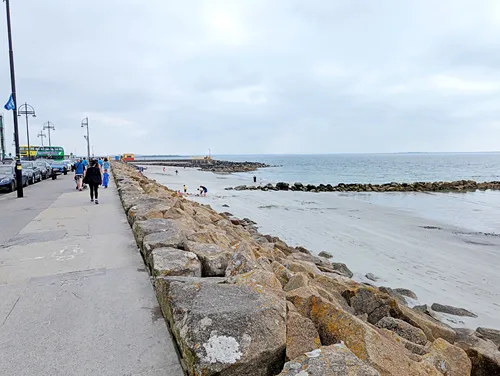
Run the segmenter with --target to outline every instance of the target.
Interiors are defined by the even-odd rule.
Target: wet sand
[[[380,280],[370,283],[392,287],[404,287],[413,290],[420,298],[411,304],[431,304],[435,302],[465,308],[477,314],[479,318],[470,318],[442,315],[442,320],[453,326],[464,326],[473,328],[484,326],[500,329],[500,273],[500,236],[489,234],[427,218],[412,211],[374,203],[369,200],[357,200],[355,194],[335,193],[277,192],[245,191],[224,191],[225,187],[249,184],[232,175],[221,175],[189,169],[177,168],[179,175],[175,175],[176,168],[167,168],[164,173],[161,167],[150,166],[145,174],[174,190],[182,190],[184,183],[193,195],[201,184],[209,189],[207,197],[189,196],[193,200],[210,205],[217,211],[228,211],[240,218],[247,217],[257,222],[261,232],[278,236],[291,245],[302,245],[316,254],[324,250],[334,255],[334,261],[346,263],[355,274],[355,279],[369,282],[364,276],[367,272],[375,274]]]

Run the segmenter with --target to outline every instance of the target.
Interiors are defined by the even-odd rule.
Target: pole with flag
[[[10,5],[9,0],[4,0],[6,7],[7,26],[8,32],[9,54],[10,65],[11,85],[11,94],[8,101],[4,107],[7,110],[13,110],[14,135],[16,158],[16,175],[17,197],[22,199],[23,195],[22,172],[22,166],[20,158],[19,133],[18,128],[17,102],[16,97],[16,88],[15,77],[14,62],[13,49],[11,25],[10,12]]]

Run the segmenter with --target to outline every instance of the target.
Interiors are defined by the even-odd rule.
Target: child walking
[[[86,171],[85,175],[84,182],[89,185],[90,191],[91,202],[94,202],[94,195],[95,197],[95,204],[98,204],[98,189],[102,182],[101,172],[96,160],[91,160],[90,166]]]
[[[104,188],[108,188],[109,180],[109,174],[107,169],[105,169],[104,172],[102,181],[102,185]]]

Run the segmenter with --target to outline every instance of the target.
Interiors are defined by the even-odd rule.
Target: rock
[[[457,308],[452,306],[446,305],[442,305],[437,303],[433,303],[431,307],[431,309],[437,312],[439,312],[453,315],[458,316],[477,317],[477,315],[463,308]]]
[[[181,281],[167,277],[157,279],[155,284],[157,296],[164,315],[169,322],[183,358],[189,375],[248,376],[266,376],[278,373],[283,365],[286,340],[286,306],[283,293],[279,295],[264,288],[257,288],[244,285],[201,282],[196,279]]]
[[[161,248],[182,248],[185,240],[184,232],[179,229],[174,227],[166,228],[166,231],[161,232],[157,232],[146,235],[143,239],[143,245],[141,249],[145,259],[147,260],[154,249]]]
[[[309,282],[309,278],[307,274],[302,272],[298,272],[290,278],[288,283],[284,286],[283,290],[286,292],[286,291],[290,291],[298,288],[308,286]]]
[[[239,191],[246,190],[248,189],[246,185],[239,185],[241,186],[234,187],[234,191],[235,190]]]
[[[418,299],[417,295],[412,291],[408,289],[402,288],[397,288],[393,290],[395,292],[406,297],[416,300]]]
[[[256,269],[251,271],[244,274],[239,274],[232,277],[228,277],[228,283],[234,283],[239,285],[244,284],[252,287],[259,286],[272,289],[282,294],[282,287],[279,281],[276,277],[273,272],[268,271],[260,269]]]
[[[286,330],[287,328],[286,341],[286,357],[288,360],[293,359],[302,355],[306,352],[308,352],[318,348],[321,346],[321,341],[318,333],[312,321],[298,313],[289,311],[287,315]]]
[[[497,345],[490,340],[481,338],[479,333],[470,329],[459,328],[455,330],[457,334],[455,345],[466,351],[467,354],[472,364],[472,376],[500,375],[500,353],[497,348]]]
[[[149,263],[153,276],[186,276],[201,277],[201,264],[197,258],[196,254],[173,248],[158,248],[153,250],[149,258]]]
[[[423,330],[428,340],[432,342],[438,338],[442,338],[451,343],[455,343],[456,333],[452,328],[428,315],[400,304],[399,304],[391,309],[391,316],[405,321],[414,326]]]
[[[230,260],[226,269],[225,274],[227,277],[232,276],[239,274],[243,274],[258,268],[258,265],[255,258],[248,245],[242,244],[237,247]]]
[[[443,339],[439,338],[432,343],[429,349],[429,353],[423,356],[423,361],[433,366],[444,375],[457,376],[471,376],[471,362],[465,352],[458,347],[454,346]]]
[[[289,190],[289,184],[284,182],[279,182],[276,184],[276,188],[279,190]]]
[[[376,323],[376,327],[387,329],[394,332],[403,338],[416,344],[422,345],[426,345],[427,339],[424,333],[421,329],[415,327],[401,320],[390,317],[385,317]]]
[[[205,277],[224,276],[229,263],[231,259],[231,253],[227,250],[215,244],[195,243],[197,242],[186,241],[184,245],[185,250],[196,254],[202,265],[202,276]]]
[[[379,278],[373,274],[372,273],[368,273],[364,276],[368,279],[375,282],[378,280],[379,280]]]
[[[278,376],[380,376],[380,373],[360,360],[343,344],[337,344],[329,346],[321,347],[319,352],[317,350],[318,356],[313,356],[303,355],[286,363],[283,370]]]
[[[270,264],[275,275],[278,279],[283,287],[287,284],[292,276],[293,276],[291,272],[281,264],[275,261]]]
[[[229,208],[230,206],[226,204],[223,204],[222,207]]]
[[[478,327],[476,330],[477,334],[478,332],[482,338],[490,340],[498,347],[500,347],[500,330],[491,329],[482,327]]]
[[[134,235],[138,244],[141,249],[143,245],[143,240],[145,236],[154,233],[165,232],[173,236],[182,236],[181,231],[179,227],[175,221],[170,219],[149,219],[151,220],[140,221],[136,221],[132,227]]]
[[[298,252],[306,254],[311,255],[311,252],[305,248],[301,246],[297,246],[296,248],[295,246],[295,250],[299,251]]]
[[[336,271],[349,278],[353,278],[353,274],[349,269],[344,263],[332,263],[333,270]]]
[[[409,305],[408,304],[404,296],[398,293],[394,290],[388,287],[382,286],[381,285],[378,289],[382,292],[387,294],[394,298],[399,302],[405,305]]]
[[[323,257],[328,259],[333,258],[333,255],[330,253],[325,251],[321,251],[318,255],[318,256]]]
[[[472,364],[472,369],[471,376],[493,376],[500,375],[500,351],[493,349],[489,347],[484,348],[482,347],[470,347],[466,352]]]
[[[303,272],[308,274],[310,277],[314,277],[314,275],[319,274],[321,274],[321,272],[315,264],[311,262],[296,260],[298,261],[291,262],[287,262],[285,265],[290,271],[295,273],[299,272]]]
[[[376,292],[379,292],[372,288],[354,288],[356,289],[347,290],[343,295],[346,299],[351,307],[353,308],[356,315],[360,315],[365,313],[368,314],[368,322],[375,325],[377,323],[383,318],[389,316],[391,307],[395,305],[394,299],[382,294]]]
[[[368,324],[344,310],[338,303],[325,301],[315,289],[309,286],[287,292],[287,299],[292,302],[299,312],[312,320],[320,336],[322,344],[328,346],[343,341],[348,348],[360,359],[380,371],[383,376],[430,376],[442,376],[435,368],[427,364],[422,364],[411,360],[406,349],[389,336],[383,336]]]

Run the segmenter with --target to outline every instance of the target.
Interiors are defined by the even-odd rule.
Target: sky
[[[86,154],[86,144],[80,124],[84,117],[89,117],[90,141],[96,155],[125,153],[203,155],[210,149],[213,154],[349,153],[366,152],[485,151],[500,150],[500,2],[496,0],[360,0],[356,1],[318,0],[84,0],[10,0],[18,101],[35,107],[37,117],[30,119],[30,144],[41,144],[37,135],[46,121],[53,122],[52,144],[64,147],[67,153]],[[0,101],[6,102],[11,92],[4,2],[0,2]],[[12,150],[13,114],[5,111],[7,145]],[[25,118],[19,118],[21,145],[26,143]]]

